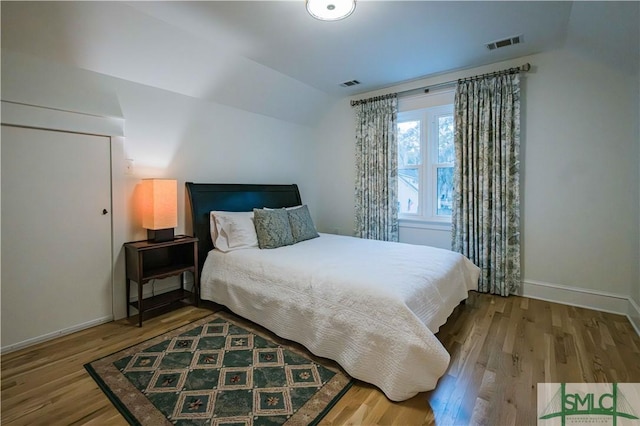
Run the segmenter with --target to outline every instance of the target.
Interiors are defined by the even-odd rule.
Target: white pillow
[[[253,212],[235,212],[213,211],[210,214],[210,227],[212,240],[215,248],[223,252],[228,252],[230,251],[258,246],[258,242],[253,219]]]

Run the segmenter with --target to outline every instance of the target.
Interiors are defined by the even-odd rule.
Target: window
[[[454,133],[453,105],[439,106],[398,113],[398,197],[400,218],[450,222],[453,197],[453,167],[455,158],[453,137]]]

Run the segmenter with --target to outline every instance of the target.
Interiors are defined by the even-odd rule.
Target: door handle
[[[107,209],[103,209],[102,211],[102,215],[104,215],[108,214],[108,210]]]

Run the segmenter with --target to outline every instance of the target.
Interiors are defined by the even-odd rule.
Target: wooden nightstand
[[[126,277],[127,317],[130,316],[130,306],[137,308],[139,317],[139,326],[142,326],[142,316],[145,311],[169,304],[176,301],[190,298],[194,298],[194,304],[198,306],[199,299],[198,238],[178,235],[172,241],[156,243],[150,242],[146,240],[124,243],[126,254]],[[184,280],[181,278],[181,288],[144,299],[142,297],[144,285],[154,279],[161,279],[179,275],[181,276],[187,272],[193,273],[194,283],[193,292],[184,289]],[[138,285],[138,301],[130,302],[131,281],[135,281]]]

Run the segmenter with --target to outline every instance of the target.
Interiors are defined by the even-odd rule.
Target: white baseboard
[[[8,353],[30,346],[92,327],[109,322],[114,320],[113,314],[105,317],[95,319],[87,322],[32,338],[16,343],[7,345],[0,348],[0,354]],[[180,281],[177,279],[173,280],[169,279],[160,281],[155,285],[145,285],[143,295],[144,299],[153,295],[162,293],[180,288]],[[185,280],[184,285],[186,289],[193,289],[193,278],[190,277]],[[132,294],[130,301],[137,301],[137,294]],[[136,292],[134,283],[134,287],[132,293]]]
[[[32,338],[16,343],[4,346],[0,348],[0,354],[3,354],[11,352],[30,346],[79,331],[102,324],[113,321],[113,315],[95,319],[87,322],[63,329]]]
[[[627,316],[631,324],[640,337],[640,307],[628,296],[598,290],[594,290],[530,280],[525,280],[520,294],[526,297],[559,303],[572,306],[580,307]]]
[[[640,335],[640,306],[631,298],[629,298],[629,307],[627,315],[631,323],[634,327],[637,333]]]

